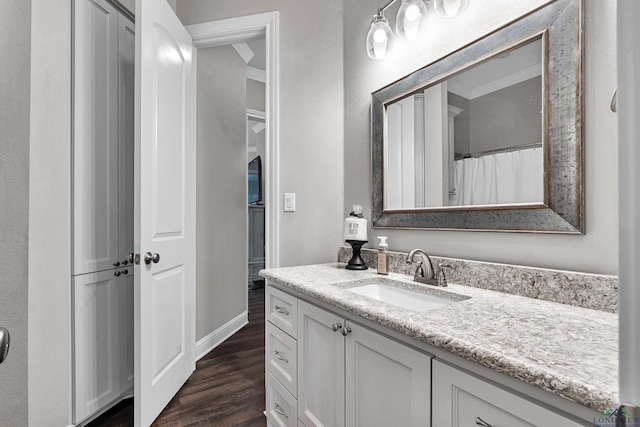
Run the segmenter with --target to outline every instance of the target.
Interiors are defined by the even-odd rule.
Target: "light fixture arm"
[[[390,0],[386,5],[378,9],[377,15],[379,16],[383,16],[384,11],[397,1],[398,0]]]

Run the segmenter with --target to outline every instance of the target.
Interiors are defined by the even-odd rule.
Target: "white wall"
[[[343,60],[343,32],[342,0],[310,1],[260,0],[178,0],[177,14],[185,25],[272,11],[280,11],[280,161],[280,191],[297,193],[297,212],[280,214],[280,262],[282,266],[332,261],[337,258],[337,250],[342,242],[343,198],[344,187],[343,170],[344,141]]]
[[[247,245],[246,218],[247,214],[246,173],[246,94],[245,63],[231,45],[197,50],[197,128],[196,257],[196,339],[200,340],[246,310],[247,274]]]
[[[585,105],[586,193],[586,236],[456,231],[427,231],[376,229],[370,234],[370,241],[376,242],[375,236],[388,235],[390,249],[405,251],[418,247],[436,255],[599,273],[617,274],[617,174],[616,143],[617,137],[616,116],[608,109],[616,83],[615,0],[587,1],[585,13],[585,73],[584,96]],[[371,217],[370,115],[369,109],[371,93],[469,43],[546,2],[542,0],[499,0],[471,1],[467,11],[455,19],[445,20],[431,17],[426,38],[411,45],[397,43],[395,54],[380,62],[368,58],[363,42],[378,4],[369,0],[347,0],[345,4],[344,34],[345,102],[345,198],[343,216],[354,202],[364,204],[366,217]],[[394,17],[395,9],[386,15]]]
[[[27,378],[28,334],[27,326],[28,316],[28,216],[29,192],[29,106],[31,47],[31,0],[16,2],[4,2],[0,22],[0,51],[3,59],[0,69],[0,270],[2,277],[0,284],[0,326],[10,330],[11,344],[8,357],[0,366],[0,425],[13,426],[23,426],[28,424],[28,395]]]
[[[69,424],[71,367],[70,320],[71,287],[70,282],[70,229],[71,207],[70,193],[71,171],[70,118],[71,72],[71,3],[67,0],[32,0],[30,177],[29,189],[29,423],[33,426],[64,426]]]

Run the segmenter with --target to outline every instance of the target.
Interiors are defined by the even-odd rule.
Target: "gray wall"
[[[28,347],[28,229],[30,105],[29,107],[31,48],[31,0],[3,2],[0,17],[0,52],[3,59],[0,69],[0,270],[2,277],[0,284],[0,326],[9,329],[11,336],[11,345],[8,358],[0,367],[0,426],[23,426],[28,424],[28,384],[27,367]]]
[[[70,247],[71,200],[70,195],[71,169],[70,117],[71,47],[71,3],[67,0],[32,0],[31,110],[29,206],[29,423],[33,426],[68,426],[71,403],[71,365],[70,320],[71,316]]]
[[[479,152],[525,144],[542,142],[542,116],[541,77],[536,77],[500,90],[470,100],[470,146],[471,152]]]
[[[375,242],[378,235],[389,235],[389,249],[406,251],[418,247],[437,255],[600,273],[617,274],[617,201],[616,116],[608,108],[616,85],[615,0],[585,1],[585,110],[586,236],[455,231],[427,231],[375,229],[368,240]],[[377,5],[369,0],[350,0],[345,2],[344,34],[345,100],[345,210],[354,203],[363,202],[366,217],[371,217],[370,124],[370,93],[473,41],[546,2],[542,0],[525,0],[516,2],[509,0],[472,1],[466,12],[455,19],[444,20],[431,16],[426,38],[413,44],[396,43],[394,55],[380,62],[369,59],[365,51],[364,40]],[[393,10],[386,15],[394,16]]]
[[[265,83],[250,79],[247,79],[246,83],[247,97],[247,108],[255,110],[265,112]]]
[[[278,203],[282,205],[282,192],[296,192],[297,211],[293,213],[280,213],[280,266],[334,261],[342,241],[344,178],[343,172],[344,142],[343,31],[343,0],[312,1],[252,0],[225,1],[221,0],[179,0],[177,7],[178,15],[185,24],[190,24],[272,11],[280,11],[280,85],[279,102],[280,108],[279,161],[280,199]],[[364,12],[364,19],[375,12],[375,5],[370,11]],[[364,38],[366,31],[357,36],[360,41]],[[370,197],[368,193],[362,195],[362,199]]]
[[[231,45],[197,50],[197,128],[196,257],[196,339],[200,340],[246,310],[247,276],[247,241],[246,222],[247,210],[246,187],[246,95],[245,80],[246,64]]]

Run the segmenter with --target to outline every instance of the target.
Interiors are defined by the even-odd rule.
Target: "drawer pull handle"
[[[492,427],[492,426],[483,420],[479,417],[477,417],[476,420],[476,425],[484,427]]]
[[[288,315],[289,315],[289,311],[277,305],[275,305],[275,311],[281,314]]]
[[[275,411],[280,415],[284,416],[285,418],[289,418],[288,414],[283,410],[282,409],[278,403],[274,403]]]
[[[286,363],[288,363],[288,359],[284,356],[282,356],[282,354],[278,349],[274,350],[275,356],[278,359],[285,362]]]

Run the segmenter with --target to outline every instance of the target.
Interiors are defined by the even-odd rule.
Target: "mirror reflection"
[[[538,38],[507,52],[502,53],[402,99],[386,105],[385,190],[385,210],[391,210],[459,206],[542,203],[544,199],[543,162],[544,119],[542,65],[542,39]]]

